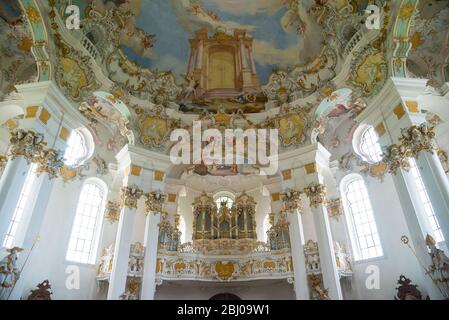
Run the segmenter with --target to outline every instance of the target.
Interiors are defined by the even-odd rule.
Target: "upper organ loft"
[[[256,204],[253,198],[245,193],[237,197],[234,202],[229,198],[224,198],[218,199],[216,203],[213,198],[204,193],[196,198],[193,204],[194,221],[193,228],[193,247],[199,250],[203,250],[208,251],[220,248],[236,248],[235,244],[239,244],[239,247],[244,247],[248,249],[254,248],[257,240],[256,232],[255,211]]]
[[[190,39],[191,52],[187,70],[187,79],[195,83],[195,94],[197,99],[202,98],[233,98],[243,93],[255,93],[260,92],[260,82],[257,74],[255,62],[253,56],[253,39],[243,30],[235,30],[232,36],[219,31],[214,36],[209,37],[206,29],[201,29],[196,32],[194,39]]]

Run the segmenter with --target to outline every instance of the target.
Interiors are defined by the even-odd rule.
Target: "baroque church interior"
[[[173,300],[177,299],[308,300],[449,300],[449,0],[95,0],[0,0],[0,300]],[[237,146],[235,135],[223,143],[217,138],[229,131],[248,134],[241,162],[224,162],[223,148]],[[175,162],[172,157],[191,147],[200,147],[199,161]],[[195,144],[195,131],[211,133],[201,139]],[[259,133],[257,143],[248,136],[251,131]],[[202,158],[208,149],[213,160]],[[269,140],[259,140],[265,131]]]

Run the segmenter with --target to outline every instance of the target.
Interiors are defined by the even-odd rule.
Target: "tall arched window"
[[[413,158],[410,159],[410,163],[411,167],[410,171],[415,181],[419,195],[425,211],[426,216],[429,222],[432,229],[434,238],[438,242],[444,241],[444,237],[442,233],[441,228],[436,217],[430,198],[417,166],[416,160]]]
[[[23,217],[27,207],[28,206],[32,188],[37,178],[36,172],[37,168],[37,164],[32,164],[28,172],[17,203],[16,207],[9,225],[7,233],[3,241],[3,247],[10,248],[16,244],[14,243],[20,223],[23,221]]]
[[[77,129],[72,131],[69,138],[67,142],[67,147],[64,156],[65,161],[65,165],[71,167],[75,167],[81,165],[91,156],[93,152],[92,148],[93,144],[91,134],[85,129]]]
[[[379,139],[375,130],[372,126],[363,125],[356,132],[354,136],[354,149],[364,160],[372,163],[376,163],[382,160],[382,156],[383,152],[379,143]]]
[[[67,252],[66,257],[68,261],[91,264],[95,263],[97,249],[101,226],[102,216],[104,209],[106,194],[106,188],[101,184],[95,180],[88,180],[82,188],[78,203]]]
[[[360,260],[368,259],[382,256],[383,252],[374,216],[367,189],[364,181],[362,177],[358,175],[351,175],[342,181],[342,191],[347,220],[355,259]]]

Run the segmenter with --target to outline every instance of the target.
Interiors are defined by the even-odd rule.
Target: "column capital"
[[[35,157],[34,162],[38,164],[37,175],[42,174],[47,172],[49,179],[53,179],[57,177],[61,169],[64,165],[64,161],[62,152],[53,148],[48,148],[50,149],[45,149],[40,151]]]
[[[317,207],[321,205],[325,205],[326,203],[326,197],[327,189],[325,185],[319,183],[315,183],[310,185],[304,189],[305,194],[309,197],[311,207]]]
[[[140,198],[143,194],[143,191],[136,186],[125,186],[121,188],[120,194],[121,206],[123,207],[127,207],[131,209],[137,209],[137,203]]]
[[[162,191],[153,191],[144,195],[145,203],[145,212],[146,214],[153,213],[162,213],[163,206],[165,201],[167,197],[167,195],[162,193]]]
[[[40,133],[37,133],[32,130],[18,129],[10,132],[10,146],[8,154],[8,157],[12,160],[18,157],[23,157],[29,162],[34,161],[36,155],[43,151],[46,144],[44,140],[44,135]]]
[[[285,192],[281,193],[280,195],[283,202],[283,209],[288,212],[290,213],[295,211],[296,210],[302,210],[303,193],[302,192],[290,189],[286,189]]]

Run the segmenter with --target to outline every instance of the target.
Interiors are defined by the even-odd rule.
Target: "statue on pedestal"
[[[8,255],[0,261],[0,298],[3,298],[3,296],[9,289],[14,287],[20,276],[20,272],[17,267],[18,253],[24,250],[18,247],[13,247],[15,248],[7,249]]]
[[[444,251],[436,247],[436,242],[431,235],[427,235],[426,240],[426,244],[430,250],[429,254],[431,258],[431,264],[428,269],[428,273],[431,277],[433,281],[445,298],[449,300],[449,258],[445,255]]]

